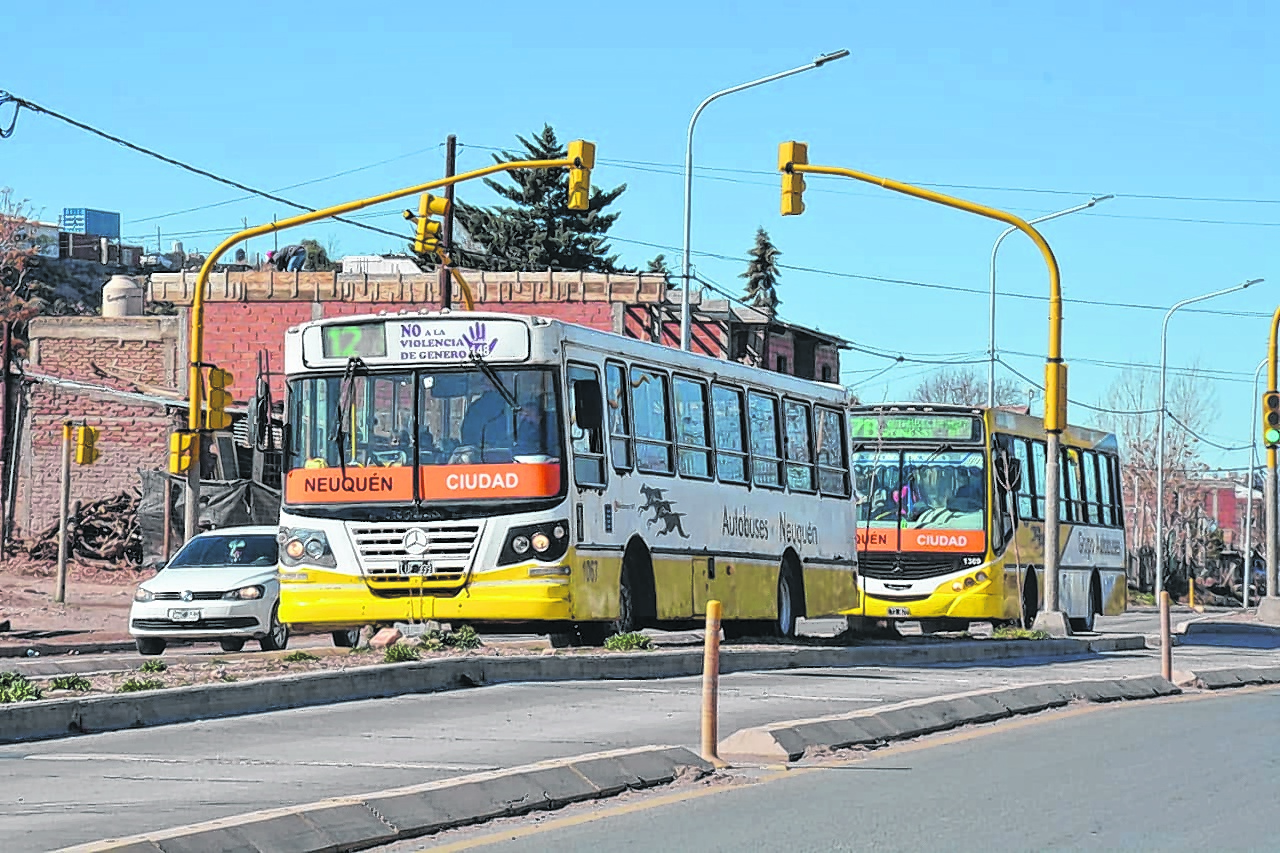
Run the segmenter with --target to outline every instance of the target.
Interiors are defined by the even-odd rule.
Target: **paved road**
[[[0,747],[0,834],[6,850],[47,850],[117,834],[145,832],[260,809],[415,784],[488,768],[506,767],[598,750],[666,742],[697,747],[700,684],[698,678],[664,680],[502,685],[458,692],[409,696]],[[1160,668],[1156,654],[1146,651],[1110,654],[1069,661],[1016,661],[1001,665],[894,668],[869,667],[733,674],[722,677],[721,731],[724,736],[741,727],[854,710],[884,703],[990,687],[1047,680],[1153,674]],[[1280,665],[1280,650],[1227,647],[1176,648],[1175,665],[1187,669],[1250,665]]]
[[[742,786],[649,795],[642,799],[523,822],[393,846],[395,852],[443,847],[499,853],[536,850],[585,853],[666,850],[729,851],[786,850],[792,853],[839,851],[1144,850],[1277,850],[1274,820],[1280,740],[1268,735],[1280,710],[1280,691],[1272,689],[1126,706],[1096,706],[941,736],[875,753],[862,760],[769,775]],[[1191,757],[1182,747],[1186,732],[1213,732],[1208,750]]]

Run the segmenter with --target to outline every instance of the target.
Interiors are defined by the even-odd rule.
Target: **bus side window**
[[[1082,454],[1082,475],[1084,479],[1084,498],[1087,504],[1089,521],[1094,524],[1108,524],[1109,520],[1104,512],[1100,496],[1098,477],[1099,457],[1094,451],[1087,451]]]
[[[632,366],[630,375],[632,407],[635,423],[636,470],[642,472],[672,474],[674,470],[672,454],[673,444],[670,431],[668,379],[666,375],[658,372]]]
[[[713,429],[716,452],[716,469],[721,482],[743,484],[747,482],[747,476],[743,412],[743,395],[740,390],[716,384],[712,386]]]
[[[1014,442],[1008,435],[996,435],[992,455],[995,484],[994,494],[996,499],[992,516],[993,550],[998,552],[1013,537],[1013,503],[1015,496],[1011,483],[1001,479],[1002,465],[1000,459],[1013,457],[1012,446]]]
[[[809,406],[788,400],[783,403],[786,468],[786,476],[788,487],[794,491],[811,492],[815,491],[815,468],[812,451],[810,415]]]
[[[1033,510],[1030,517],[1043,520],[1045,516],[1045,510],[1046,500],[1045,496],[1046,472],[1046,444],[1042,441],[1031,441],[1031,458],[1032,464],[1029,470],[1032,472],[1031,485],[1034,489]]]
[[[632,466],[629,396],[626,392],[625,369],[623,365],[608,361],[606,368],[607,395],[606,400],[607,423],[610,436],[610,450],[614,469],[618,471],[629,471]]]
[[[818,407],[815,411],[816,438],[815,440],[818,471],[818,485],[823,494],[849,498],[849,483],[844,424],[842,414],[834,410]]]
[[[678,470],[681,476],[699,479],[711,479],[711,453],[707,425],[706,386],[701,382],[676,376],[673,381]]]
[[[777,399],[752,390],[748,395],[748,416],[753,462],[753,481],[756,485],[780,489],[782,485],[781,473],[782,463],[779,451],[778,416]]]
[[[1117,510],[1118,503],[1116,499],[1112,481],[1112,458],[1102,454],[1097,459],[1100,478],[1100,497],[1103,505],[1102,524],[1109,526],[1117,526],[1120,522]]]
[[[1081,469],[1082,469],[1080,451],[1074,448],[1065,448],[1062,454],[1062,465],[1063,488],[1059,515],[1060,521],[1071,521],[1077,523],[1087,523],[1086,507],[1082,487]]]
[[[599,379],[596,368],[570,364],[567,372],[569,399],[570,436],[574,460],[573,464],[576,484],[583,486],[602,487],[606,484],[606,476],[602,432],[602,425],[597,418],[595,423],[580,424],[579,420],[589,414],[598,417],[600,400]],[[594,408],[594,412],[587,411]]]

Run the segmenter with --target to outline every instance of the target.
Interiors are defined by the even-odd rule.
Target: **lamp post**
[[[988,400],[988,407],[995,407],[996,320],[996,258],[997,252],[1004,239],[1017,230],[1017,226],[1010,226],[999,235],[992,249],[990,265],[990,298]],[[1034,225],[1084,210],[1090,208],[1103,201],[1115,198],[1112,194],[1099,197],[1095,197],[1086,203],[1029,220],[1027,224]]]
[[[1164,586],[1164,462],[1164,445],[1166,410],[1167,327],[1172,314],[1184,306],[1245,289],[1254,284],[1259,283],[1263,279],[1253,279],[1238,285],[1181,301],[1172,306],[1165,315],[1162,326],[1157,449],[1156,549],[1156,593],[1157,601]]]
[[[1249,583],[1252,576],[1252,538],[1254,478],[1257,457],[1256,450],[1258,425],[1259,423],[1257,410],[1259,393],[1258,386],[1261,371],[1268,364],[1269,358],[1263,358],[1256,369],[1253,384],[1253,398],[1249,434],[1249,461],[1247,487],[1246,528],[1244,534],[1244,567],[1242,585],[1242,606],[1246,609],[1249,605]]]
[[[691,345],[690,302],[690,268],[691,200],[693,160],[693,135],[697,118],[709,104],[720,97],[820,67],[829,62],[849,56],[849,50],[842,49],[831,53],[821,55],[811,62],[801,66],[718,91],[704,99],[695,110],[688,125],[686,148],[683,217],[683,246],[681,279],[682,285],[681,308],[681,350],[689,351]]]

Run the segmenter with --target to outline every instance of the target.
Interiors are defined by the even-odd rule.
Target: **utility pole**
[[[245,264],[249,264],[248,240],[246,237],[243,247]],[[243,229],[248,230],[247,217],[242,217]]]
[[[70,472],[72,449],[72,421],[63,422],[62,443],[61,474],[59,508],[60,523],[59,528],[57,575],[55,602],[65,603],[67,577],[70,489]]]
[[[453,234],[455,186],[451,183],[445,187],[444,196],[447,202],[447,206],[442,223],[442,259],[438,269],[438,280],[442,296],[442,309],[452,309],[452,283],[449,263],[447,259],[453,259]],[[455,176],[456,162],[456,136],[451,134],[447,138],[446,147],[445,177],[449,178]]]
[[[156,228],[157,234],[157,254],[158,256],[163,254],[163,250],[162,246],[160,226],[158,224]]]

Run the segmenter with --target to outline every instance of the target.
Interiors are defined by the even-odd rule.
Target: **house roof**
[[[691,293],[691,306],[695,314],[715,320],[726,321],[746,325],[762,325],[771,324],[789,331],[810,336],[841,349],[851,349],[851,342],[838,336],[777,318],[770,318],[767,312],[761,309],[744,305],[725,299],[710,300],[700,299],[696,294]],[[676,290],[668,293],[668,304],[676,317],[681,316],[680,291]]]

